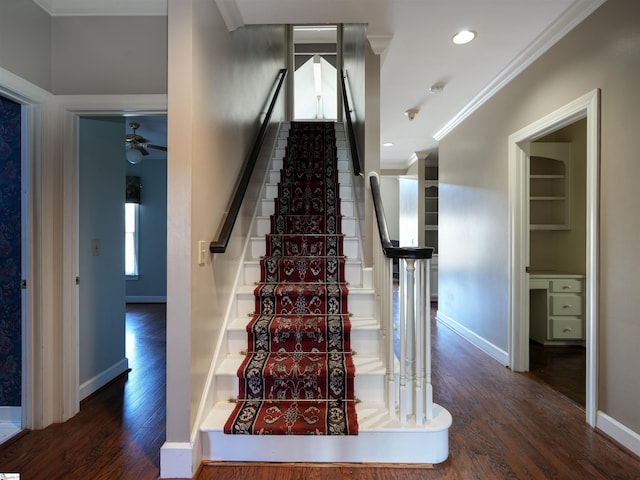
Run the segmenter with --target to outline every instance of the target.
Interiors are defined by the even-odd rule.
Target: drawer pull
[[[570,304],[566,304],[561,308],[565,309],[569,309],[572,308],[572,305]]]
[[[572,331],[572,329],[568,327],[565,327],[563,330],[564,333],[567,333]]]
[[[563,285],[562,288],[564,290],[569,290],[571,289],[571,285]]]

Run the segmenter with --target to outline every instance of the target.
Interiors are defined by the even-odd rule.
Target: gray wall
[[[167,89],[167,16],[138,16],[130,17],[108,16],[95,17],[87,16],[61,16],[51,17],[31,0],[1,0],[0,5],[0,66],[47,91],[56,94],[165,94]]]
[[[111,16],[99,17],[67,17],[57,16],[52,18],[52,94],[163,94],[167,92],[167,16],[146,17],[142,16],[126,17]]]
[[[508,259],[509,231],[508,218],[507,137],[513,133],[596,88],[601,88],[600,254],[598,352],[598,409],[636,432],[640,432],[640,409],[636,406],[640,393],[640,378],[637,374],[640,357],[639,287],[640,257],[637,252],[640,235],[640,217],[637,213],[640,172],[637,151],[640,72],[640,4],[635,0],[608,0],[605,4],[440,142],[440,232],[439,307],[445,314],[484,339],[504,350],[508,349]]]
[[[79,343],[79,381],[83,397],[122,371],[122,367],[125,362],[125,289],[124,264],[124,195],[125,162],[123,158],[122,136],[124,129],[124,118],[93,118],[80,118],[79,171]],[[92,242],[99,242],[99,251],[92,251]],[[88,381],[92,386],[83,388]]]
[[[136,165],[126,164],[126,174],[139,176],[141,180],[141,202],[139,208],[139,275],[137,280],[126,280],[126,296],[127,302],[149,302],[166,300],[167,236],[167,160],[163,158],[149,158]]]
[[[47,91],[52,91],[52,67],[51,50],[52,32],[51,17],[32,1],[18,0],[1,0],[0,5],[0,67],[9,71]]]

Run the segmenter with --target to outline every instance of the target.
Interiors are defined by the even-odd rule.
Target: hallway
[[[324,465],[234,464],[216,465],[205,468],[198,475],[198,480],[233,480],[243,478],[312,479],[316,480],[333,479],[372,480],[379,478],[412,480],[425,479],[500,479],[504,478],[565,479],[640,479],[640,459],[621,448],[586,425],[583,409],[530,374],[517,374],[500,365],[447,328],[434,324],[434,399],[451,411],[454,419],[450,439],[450,459],[432,468],[424,466]],[[0,448],[0,472],[18,472],[27,480],[84,479],[116,479],[149,480],[159,478],[159,449],[165,437],[165,306],[161,304],[128,305],[127,353],[133,370],[82,403],[81,412],[68,422],[25,434]]]

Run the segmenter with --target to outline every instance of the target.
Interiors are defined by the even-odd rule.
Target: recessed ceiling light
[[[393,142],[386,142],[382,144],[384,145],[382,146],[386,147],[390,147],[394,145]]]
[[[471,42],[476,36],[476,32],[468,30],[462,30],[453,36],[452,40],[454,44],[462,45]]]

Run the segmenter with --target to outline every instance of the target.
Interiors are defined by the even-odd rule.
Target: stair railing
[[[241,174],[239,183],[231,202],[228,212],[220,229],[220,233],[218,239],[211,242],[209,247],[210,253],[224,253],[227,247],[244,198],[263,143],[267,133],[268,126],[280,92],[288,71],[287,69],[280,69],[273,87],[271,91],[271,99],[268,103],[268,107],[249,155],[245,161]]]
[[[391,242],[381,199],[378,173],[370,173],[369,178],[379,236],[374,235],[374,279],[382,340],[382,347],[386,369],[387,406],[391,417],[398,415],[401,425],[412,421],[419,426],[433,419],[433,395],[431,375],[430,269],[434,247],[394,247]],[[347,136],[352,164],[353,174],[357,177],[361,176],[361,166],[352,119],[353,112],[350,105],[345,73],[341,70],[341,84]],[[398,322],[397,329],[394,324],[393,279],[393,260],[398,260],[400,277]],[[399,337],[396,343],[396,329]]]
[[[352,164],[353,174],[358,177],[361,173],[360,155],[359,157],[352,116],[354,114],[354,110],[350,106],[349,95],[349,91],[347,87],[347,79],[345,71],[341,69],[341,76],[340,74],[342,96],[345,113],[346,131],[348,138],[348,142]]]
[[[387,400],[390,416],[398,415],[402,425],[412,421],[419,426],[433,419],[433,394],[431,377],[430,271],[434,247],[394,247],[391,243],[380,193],[378,173],[370,173],[369,179],[379,235],[374,242],[374,278],[379,309],[386,364]],[[399,311],[395,316],[393,310],[393,259],[399,260]],[[396,317],[398,318],[397,326],[393,324]]]

